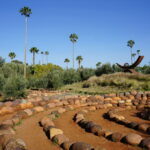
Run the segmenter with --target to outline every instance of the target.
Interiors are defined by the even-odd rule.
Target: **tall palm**
[[[16,57],[16,54],[14,52],[10,52],[8,56],[10,57],[11,61]]]
[[[71,34],[69,38],[70,38],[70,40],[73,44],[73,55],[72,53],[73,57],[72,55],[73,67],[74,69],[74,44],[77,42],[78,38],[77,34],[73,33],[74,34]]]
[[[133,60],[135,58],[136,54],[137,53],[132,53]]]
[[[47,65],[48,63],[48,58],[49,52],[47,51],[45,51],[46,59]]]
[[[67,57],[64,61],[67,65],[67,71],[68,69],[68,64],[70,61]]]
[[[28,31],[27,33],[28,29],[27,31],[28,27],[27,25],[28,23],[28,19],[32,13],[31,9],[28,7],[22,7],[24,8],[20,9],[19,13],[20,11],[21,15],[25,16],[25,43],[24,56],[24,76],[26,79],[26,58],[27,44],[28,43],[27,39],[27,35]]]
[[[41,51],[42,59],[42,64],[44,64],[44,53],[45,52]]]
[[[127,43],[127,46],[129,46],[131,50],[131,65],[132,63],[132,49],[135,43],[133,40],[129,40]]]
[[[102,63],[100,62],[99,61],[96,65],[97,69],[98,68],[100,67]]]
[[[80,68],[81,63],[83,60],[82,56],[77,56],[76,58],[77,62],[78,60],[79,70]]]
[[[30,50],[31,53],[33,53],[33,65],[35,65],[35,54],[39,52],[39,49],[35,48],[37,47],[32,47]]]
[[[137,50],[138,57],[140,55],[140,51],[142,50]]]

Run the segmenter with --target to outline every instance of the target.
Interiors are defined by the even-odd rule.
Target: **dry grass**
[[[95,94],[113,93],[123,92],[133,90],[147,91],[150,90],[150,75],[137,74],[137,75],[126,73],[113,73],[115,74],[111,74],[103,75],[99,77],[94,76],[88,79],[87,81],[65,86],[61,89],[66,90],[70,90],[74,92],[80,93]]]

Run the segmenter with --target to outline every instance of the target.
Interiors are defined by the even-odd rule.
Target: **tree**
[[[35,48],[37,47],[32,47],[30,50],[31,53],[33,53],[33,65],[35,65],[35,54],[39,52],[39,49]]]
[[[27,31],[28,27],[27,25],[28,23],[28,19],[32,13],[31,9],[28,7],[22,7],[24,8],[20,9],[19,13],[20,11],[21,15],[25,16],[25,43],[24,56],[24,76],[26,79],[26,58],[27,44],[28,43],[27,38],[28,34],[27,36],[28,31],[27,33],[28,29]]]
[[[78,60],[79,70],[80,68],[81,63],[83,60],[82,56],[77,56],[76,58],[77,62]]]
[[[16,54],[14,52],[10,52],[8,56],[10,57],[11,61],[16,57]]]
[[[134,59],[136,55],[136,53],[132,53],[132,58]]]
[[[47,51],[45,51],[46,59],[47,65],[48,63],[48,58],[49,52]]]
[[[140,55],[140,51],[142,50],[137,50],[138,57]]]
[[[127,43],[127,46],[129,46],[131,50],[131,65],[132,63],[132,49],[135,43],[133,40],[129,40]]]
[[[97,69],[98,68],[100,67],[102,63],[100,62],[99,61],[96,65]]]
[[[73,44],[73,55],[72,53],[73,57],[72,55],[73,67],[74,69],[74,45],[77,41],[78,40],[78,36],[74,33],[72,34],[71,34],[69,38],[70,38],[70,40]]]
[[[67,57],[64,61],[67,65],[67,71],[68,69],[68,64],[70,61]]]
[[[41,51],[42,59],[42,64],[44,64],[44,53],[45,52]]]

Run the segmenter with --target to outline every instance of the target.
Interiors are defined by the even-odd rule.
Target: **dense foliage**
[[[96,84],[102,86],[117,86],[122,88],[122,86],[138,88],[139,85],[136,83],[134,79],[131,81],[127,81],[127,79],[125,83],[123,77],[120,81],[119,77],[114,79],[115,78],[108,78],[105,80],[100,80],[96,79],[96,82],[89,82],[89,78],[96,75],[97,76],[101,76],[104,74],[109,74],[117,72],[121,72],[120,67],[119,69],[116,65],[112,65],[108,63],[100,65],[95,69],[88,68],[84,68],[82,67],[77,70],[73,69],[68,69],[64,70],[59,66],[51,64],[43,65],[37,65],[31,66],[27,65],[27,79],[24,79],[23,74],[23,67],[24,65],[18,61],[13,61],[10,63],[5,63],[4,59],[0,57],[0,95],[1,95],[6,99],[13,99],[23,97],[26,95],[26,89],[57,89],[65,85],[73,84],[74,83],[84,81],[83,87],[90,87],[92,83],[93,84]],[[150,66],[145,66],[136,68],[138,71],[143,73],[148,74],[150,73]],[[146,90],[150,89],[150,85],[149,79],[145,85],[143,80],[141,87]],[[139,78],[140,81],[145,79],[146,78],[143,79]],[[132,78],[131,75],[130,78]]]

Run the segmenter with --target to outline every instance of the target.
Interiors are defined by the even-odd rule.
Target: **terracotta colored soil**
[[[140,149],[140,148],[128,145],[121,143],[115,143],[108,140],[102,137],[98,137],[90,133],[85,132],[82,128],[77,125],[72,119],[74,115],[78,110],[74,111],[72,111],[62,114],[60,118],[55,121],[55,125],[59,128],[63,130],[65,135],[72,141],[80,141],[88,143],[96,147],[96,146],[100,146],[105,148],[108,150],[136,150]],[[51,113],[49,112],[45,112],[33,116],[23,121],[21,125],[16,127],[16,137],[21,138],[25,141],[27,145],[29,150],[60,150],[62,149],[58,147],[51,143],[47,138],[41,127],[37,124],[44,115]],[[113,131],[116,131],[124,133],[137,133],[145,137],[147,136],[146,134],[136,131],[115,123],[107,120],[102,117],[103,113],[107,112],[107,110],[99,110],[95,112],[90,112],[88,115],[88,119],[93,121],[101,125],[106,129],[109,129]],[[136,121],[140,119],[136,117],[132,117],[132,115],[136,112],[134,111],[124,111],[126,112],[125,117],[128,116],[128,120],[130,120],[130,115],[132,119],[132,121]],[[145,122],[145,121],[141,119],[140,122]]]

